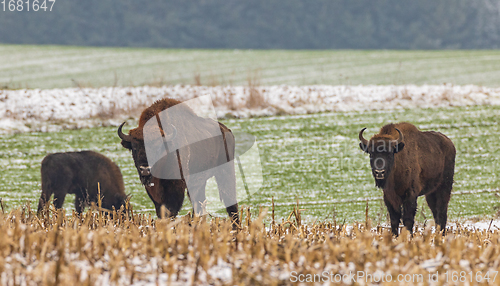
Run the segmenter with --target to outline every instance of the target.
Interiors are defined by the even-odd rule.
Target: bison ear
[[[404,146],[405,146],[404,142],[401,142],[395,146],[394,153],[397,153],[403,150]]]
[[[361,149],[362,150],[367,153],[368,153],[368,150],[367,145],[365,145],[361,142],[359,145]]]
[[[130,150],[132,149],[132,145],[131,142],[123,140],[121,141],[121,145],[125,148]]]

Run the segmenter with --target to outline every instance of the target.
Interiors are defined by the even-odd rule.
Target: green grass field
[[[268,208],[271,204],[271,196],[275,201],[277,218],[286,218],[298,199],[303,209],[303,216],[307,221],[335,219],[340,222],[363,221],[365,217],[366,198],[369,203],[369,215],[375,221],[386,222],[386,210],[379,198],[383,194],[375,186],[369,170],[368,156],[359,149],[357,136],[361,127],[367,127],[366,138],[376,132],[384,123],[406,121],[416,124],[421,130],[437,130],[449,136],[457,147],[456,173],[454,191],[450,206],[449,215],[451,219],[476,216],[489,218],[496,212],[495,207],[500,205],[500,201],[494,194],[500,185],[500,139],[500,129],[498,122],[500,106],[478,106],[477,107],[337,113],[326,113],[310,115],[269,117],[246,119],[232,119],[224,121],[229,127],[256,135],[261,153],[264,181],[262,189],[240,205],[250,205],[255,211],[260,206]],[[121,147],[114,127],[77,130],[71,130],[54,133],[27,133],[0,137],[0,167],[2,171],[0,182],[0,196],[9,209],[19,206],[28,200],[35,206],[40,194],[40,162],[46,153],[90,149],[105,154],[118,163],[123,173],[127,191],[133,195],[132,202],[137,211],[153,212],[153,205],[140,183],[130,153]],[[417,217],[421,221],[432,217],[424,200],[419,200],[419,209]],[[71,202],[74,196],[68,196],[65,207],[73,209]],[[183,209],[184,214],[191,209],[187,199]],[[218,215],[225,215],[220,210]]]
[[[307,51],[259,50],[189,50],[85,47],[0,45],[0,88],[56,88],[82,86],[84,87],[176,84],[233,85],[247,85],[250,78],[263,85],[287,84],[300,85],[327,84],[331,85],[386,84],[434,84],[451,83],[459,85],[472,84],[495,87],[500,86],[500,50],[462,51],[365,51],[359,50]],[[194,80],[198,74],[200,80]]]
[[[422,129],[442,131],[453,140],[458,149],[454,192],[449,213],[451,218],[493,215],[500,201],[494,194],[499,187],[500,151],[498,118],[500,107],[480,106],[480,107],[359,112],[254,118],[250,119],[228,119],[223,122],[233,129],[257,135],[263,169],[264,187],[241,205],[271,207],[271,196],[275,201],[277,216],[286,218],[298,199],[304,211],[302,216],[309,220],[364,220],[367,200],[369,204],[369,214],[374,220],[385,221],[386,211],[380,199],[381,191],[375,188],[368,166],[368,158],[358,147],[357,134],[362,127],[368,127],[367,137],[387,122],[410,121]],[[366,84],[474,84],[496,87],[500,85],[500,51],[293,51],[269,50],[188,50],[0,45],[0,88],[58,88],[79,86],[85,87],[176,84],[235,85],[247,85],[250,78],[253,84],[269,85],[276,84],[306,85],[313,84],[349,85]],[[27,133],[0,137],[0,166],[2,170],[0,181],[0,196],[9,209],[30,200],[34,206],[40,194],[40,162],[47,153],[91,149],[105,154],[118,163],[123,172],[127,191],[133,195],[132,202],[138,211],[153,212],[153,205],[140,184],[130,153],[121,147],[115,128],[95,128],[52,133]],[[418,220],[432,217],[423,199],[419,201]],[[72,196],[68,196],[65,207],[72,209]],[[186,201],[182,213],[189,211],[191,205]]]

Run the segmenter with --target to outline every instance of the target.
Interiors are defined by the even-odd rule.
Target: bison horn
[[[402,133],[399,129],[395,128],[398,132],[399,133],[399,137],[396,142],[396,144],[397,144],[401,143],[404,139],[404,137]]]
[[[173,131],[171,134],[165,134],[164,139],[165,141],[169,141],[173,139],[173,137],[174,139],[177,133],[177,130],[175,126],[171,124],[169,125],[172,127]]]
[[[122,132],[122,129],[126,122],[124,122],[119,126],[118,131],[118,135],[123,141],[130,142],[132,141],[132,139],[130,135],[127,135]]]
[[[360,131],[359,135],[359,139],[364,146],[367,146],[368,145],[368,141],[363,137],[363,133],[366,128],[364,128]]]

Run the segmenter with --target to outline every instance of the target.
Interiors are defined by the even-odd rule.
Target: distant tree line
[[[96,46],[160,47],[169,48],[291,49],[491,49],[500,47],[500,0],[277,0],[153,0],[149,1],[129,0],[56,0],[52,11],[13,12],[0,10],[0,43],[33,44],[50,44]]]

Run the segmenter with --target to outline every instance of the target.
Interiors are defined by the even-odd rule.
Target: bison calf
[[[108,209],[118,209],[125,204],[127,197],[124,191],[124,185],[122,175],[118,166],[108,158],[98,153],[91,151],[84,151],[80,152],[76,152],[56,153],[47,155],[43,160],[41,166],[41,171],[42,193],[39,201],[38,214],[54,193],[54,204],[56,208],[62,208],[66,194],[75,194],[75,206],[76,212],[81,213],[84,207],[90,203],[98,201],[98,182],[102,199],[102,207]]]
[[[392,231],[394,235],[398,235],[401,217],[405,227],[412,233],[417,206],[417,197],[424,195],[433,215],[436,224],[444,232],[447,220],[447,210],[452,190],[456,150],[451,140],[441,133],[432,131],[422,132],[410,123],[401,123],[397,124],[388,124],[381,128],[380,132],[367,141],[363,136],[364,127],[359,134],[360,148],[370,155],[370,163],[376,186],[383,189],[383,197],[390,216]]]

